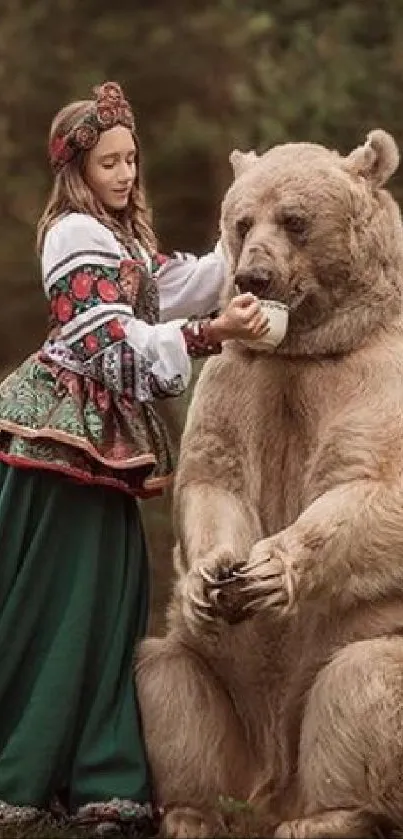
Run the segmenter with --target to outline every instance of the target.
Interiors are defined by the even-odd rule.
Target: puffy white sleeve
[[[182,331],[183,321],[173,321],[163,324],[150,325],[136,318],[129,318],[124,325],[126,341],[138,356],[143,358],[146,366],[153,378],[153,389],[154,395],[165,396],[180,394],[189,384],[192,372],[192,367],[184,335]]]
[[[158,282],[160,301],[160,318],[163,323],[177,318],[200,317],[207,316],[219,308],[219,299],[225,276],[225,260],[221,245],[219,241],[214,250],[206,255],[199,258],[191,254],[177,252],[165,261],[155,275]]]

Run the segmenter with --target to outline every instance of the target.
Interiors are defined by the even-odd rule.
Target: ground
[[[219,836],[225,839],[258,839],[264,837],[268,839],[267,834],[262,824],[258,824],[257,820],[253,818],[247,806],[241,802],[230,801],[223,803],[221,807],[222,821],[222,829]],[[0,826],[0,839],[89,839],[96,836],[92,829],[79,829],[66,825],[58,825],[46,817],[42,822],[37,823],[28,828],[14,825]],[[149,836],[126,830],[126,833],[114,834],[115,838],[125,837],[129,839],[152,839]]]

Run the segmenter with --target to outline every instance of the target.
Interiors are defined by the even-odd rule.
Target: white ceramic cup
[[[242,342],[251,348],[258,350],[272,351],[281,343],[285,336],[287,331],[289,311],[287,305],[275,300],[260,300],[260,304],[263,310],[267,314],[268,320],[268,327],[267,331],[256,339],[249,339]]]

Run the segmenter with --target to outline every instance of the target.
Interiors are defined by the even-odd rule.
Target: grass
[[[213,834],[221,839],[257,839],[268,836],[266,820],[263,824],[253,810],[247,803],[230,798],[221,799],[216,811],[217,821],[220,825],[220,829]],[[42,820],[30,825],[12,824],[0,826],[0,839],[91,839],[94,835],[93,829],[58,823],[46,815]],[[122,835],[127,839],[139,839],[139,835],[127,826],[122,829]],[[151,839],[151,835],[141,833],[141,839]]]
[[[30,826],[14,825],[0,826],[0,839],[90,839],[95,835],[93,831],[90,827],[81,829],[70,825],[58,825],[47,820],[43,820]],[[140,835],[131,831],[126,828],[126,833],[120,834],[128,839],[136,839]],[[142,833],[142,839],[149,839],[146,835]],[[96,839],[101,839],[98,835]],[[120,836],[118,833],[116,839]]]
[[[50,825],[41,825],[39,822],[37,825],[29,827],[24,826],[10,825],[0,827],[0,835],[1,839],[60,839],[88,839],[92,835],[87,831],[77,831],[77,829],[66,827],[58,827]]]
[[[217,821],[222,826],[212,834],[217,839],[268,839],[273,833],[273,826],[268,826],[266,818],[261,816],[246,802],[240,801],[230,798],[220,800],[216,811]],[[41,821],[28,827],[14,825],[0,826],[0,839],[91,839],[95,833],[89,828],[80,828],[66,824],[59,825],[45,818]],[[403,839],[403,830],[385,831],[378,830],[373,835],[380,839]],[[126,826],[118,836],[122,836],[126,839],[140,839],[140,835]],[[151,839],[151,836],[141,833],[141,839]]]

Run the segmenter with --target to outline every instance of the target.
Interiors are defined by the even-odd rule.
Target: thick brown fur
[[[224,299],[238,286],[287,303],[290,308],[289,334],[274,354],[256,352],[236,343],[226,345],[221,356],[207,362],[199,379],[183,436],[175,490],[178,576],[167,637],[147,640],[141,650],[137,679],[157,802],[166,809],[165,834],[178,837],[220,835],[217,812],[227,800],[255,805],[262,818],[266,835],[277,829],[277,837],[370,836],[382,828],[403,828],[403,331],[402,310],[403,236],[399,210],[383,184],[398,165],[398,155],[393,139],[379,129],[347,157],[313,144],[289,144],[273,148],[262,156],[233,154],[234,179],[222,207],[222,241],[230,265]],[[238,580],[223,586],[221,596],[210,582],[224,568],[236,568],[238,563],[247,563]]]

